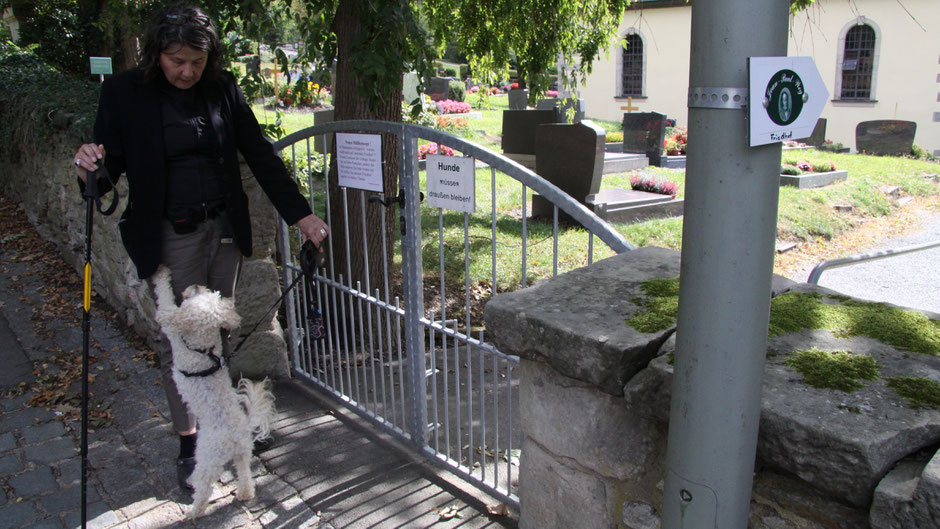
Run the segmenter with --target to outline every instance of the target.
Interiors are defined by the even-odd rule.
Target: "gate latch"
[[[399,207],[403,208],[405,204],[404,190],[400,189],[397,197],[387,197],[383,199],[378,195],[374,194],[368,198],[369,203],[379,203],[386,207],[389,207],[397,203]],[[419,191],[419,202],[423,202],[424,198],[424,193]]]

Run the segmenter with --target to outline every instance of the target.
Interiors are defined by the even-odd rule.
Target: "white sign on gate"
[[[468,213],[473,213],[475,209],[475,160],[470,157],[447,156],[441,155],[428,155],[426,160],[427,176],[428,204],[434,207]]]
[[[381,135],[345,133],[336,133],[336,144],[338,179],[338,186],[343,187],[348,187],[370,191],[383,192],[381,148]]]
[[[828,100],[829,93],[811,57],[749,57],[749,128],[750,146],[754,146],[805,138],[810,136]]]

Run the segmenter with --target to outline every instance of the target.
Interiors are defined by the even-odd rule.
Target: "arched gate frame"
[[[403,123],[353,120],[321,124],[292,134],[275,143],[299,183],[309,191],[312,207],[328,224],[360,222],[365,226],[365,207],[384,207],[368,197],[382,194],[341,187],[344,219],[331,218],[328,192],[330,143],[337,132],[393,134],[398,138],[402,234],[400,241],[387,241],[385,225],[378,230],[384,255],[389,244],[395,247],[393,263],[384,258],[384,276],[349,285],[349,273],[332,269],[333,241],[326,241],[327,264],[314,275],[314,280],[288,295],[286,320],[294,373],[386,432],[398,437],[422,455],[517,509],[519,499],[515,491],[521,442],[518,414],[518,357],[504,354],[486,340],[480,303],[502,289],[524,288],[529,280],[586,264],[595,260],[595,237],[605,244],[607,256],[634,249],[618,232],[577,201],[524,166],[486,148],[434,129]],[[481,203],[489,199],[489,214],[455,213],[423,205],[418,140],[445,146],[475,160],[475,183]],[[301,272],[294,256],[298,242],[280,219],[279,241],[284,286],[289,285]],[[530,190],[554,204],[552,219],[528,219]],[[309,334],[309,323],[314,310],[321,311],[327,337],[314,341]],[[521,231],[521,245],[499,241],[505,227]],[[559,253],[559,239],[585,252],[583,258]],[[351,199],[360,201],[363,218],[349,219],[347,205]],[[581,226],[558,223],[561,210]],[[422,226],[422,219],[437,216],[437,226]],[[487,270],[482,272],[478,256],[489,255]],[[551,268],[543,244],[551,238]],[[425,305],[425,291],[434,298],[431,309]],[[426,266],[424,257],[436,256],[438,263]],[[518,196],[518,208],[504,206]],[[455,264],[463,261],[463,280]],[[529,242],[530,233],[538,235],[536,242]]]

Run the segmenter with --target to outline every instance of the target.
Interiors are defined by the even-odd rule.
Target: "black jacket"
[[[161,259],[161,238],[166,192],[166,175],[159,90],[155,84],[146,82],[141,70],[133,69],[118,74],[103,82],[94,130],[95,142],[105,146],[105,166],[113,180],[126,173],[129,189],[128,202],[119,224],[122,241],[142,280],[155,273]],[[202,79],[193,89],[202,91],[208,104],[210,118],[221,146],[221,155],[218,162],[224,166],[223,186],[226,210],[240,251],[246,256],[251,254],[252,246],[248,199],[242,188],[237,152],[241,152],[262,189],[288,224],[292,224],[311,213],[311,209],[288,174],[283,162],[263,135],[252,111],[231,73],[225,71],[215,80]],[[102,181],[101,192],[111,187]]]

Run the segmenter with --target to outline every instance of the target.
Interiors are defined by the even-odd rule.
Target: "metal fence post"
[[[407,398],[409,405],[408,429],[413,444],[421,450],[426,446],[428,437],[426,359],[424,328],[420,321],[424,313],[423,290],[423,269],[421,249],[420,187],[417,170],[417,137],[407,127],[402,127],[400,132],[399,185],[404,200],[401,208],[403,234],[401,240],[402,254],[403,291],[405,303],[405,340],[407,371]]]

